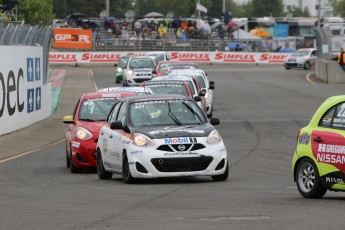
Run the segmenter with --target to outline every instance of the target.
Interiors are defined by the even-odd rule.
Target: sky
[[[310,11],[311,16],[317,16],[317,12],[315,8],[315,7],[318,2],[318,0],[287,0],[283,0],[283,4],[286,6],[287,5],[292,5],[299,6],[300,2],[301,1],[302,3],[302,8],[307,7],[309,8],[309,13]],[[250,1],[248,0],[234,0],[234,2],[238,3],[242,3]],[[321,6],[328,3],[328,0],[321,0]],[[269,16],[268,14],[267,16]],[[322,12],[321,13],[322,15]]]

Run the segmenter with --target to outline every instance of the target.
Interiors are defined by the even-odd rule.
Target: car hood
[[[133,127],[132,130],[133,133],[141,133],[146,135],[152,139],[158,139],[176,137],[207,137],[209,134],[214,128],[211,124],[207,123],[206,124],[200,125],[194,125],[172,126],[149,126]]]
[[[78,127],[82,127],[86,129],[94,135],[97,134],[97,136],[101,128],[105,123],[105,121],[92,122],[78,121],[77,125]]]
[[[151,72],[154,70],[151,68],[138,68],[136,69],[132,69],[133,72]]]

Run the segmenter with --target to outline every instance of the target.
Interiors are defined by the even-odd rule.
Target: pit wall
[[[288,53],[264,53],[242,52],[221,52],[215,51],[211,52],[177,51],[168,52],[172,61],[194,62],[209,63],[234,63],[275,64],[282,64],[285,58],[289,57],[292,54]],[[107,64],[114,64],[118,62],[121,56],[144,56],[146,52],[130,52],[125,52],[49,52],[49,64]]]
[[[0,46],[0,135],[6,134],[31,125],[48,117],[51,115],[51,84],[43,84],[43,48],[40,46]]]
[[[345,83],[345,73],[336,61],[329,61],[322,59],[318,58],[316,62],[316,67],[315,71],[316,77],[317,78],[327,83],[336,84],[341,84]]]

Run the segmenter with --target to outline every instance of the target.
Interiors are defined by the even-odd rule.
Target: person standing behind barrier
[[[121,36],[122,44],[124,45],[128,45],[129,35],[129,33],[126,27],[124,26],[123,25],[121,32]]]
[[[340,52],[333,60],[337,60],[339,64],[343,71],[345,71],[345,55],[343,47],[342,49],[341,47]]]

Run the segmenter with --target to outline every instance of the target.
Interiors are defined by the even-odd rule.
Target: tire
[[[208,118],[212,118],[213,114],[213,105],[211,108],[211,113],[207,115]]]
[[[70,159],[67,147],[67,144],[66,147],[66,164],[67,168],[70,168]]]
[[[315,164],[311,159],[307,158],[305,158],[298,164],[296,172],[296,182],[298,190],[303,197],[308,198],[320,198],[324,196],[327,191],[327,189],[322,185],[321,178],[320,178],[318,170]]]
[[[100,180],[110,180],[112,177],[112,173],[105,170],[104,165],[102,159],[101,151],[97,150],[96,159],[96,163],[97,173]]]
[[[305,71],[306,70],[309,70],[311,66],[309,62],[306,62],[304,66]]]
[[[124,183],[129,184],[131,184],[135,182],[135,180],[132,176],[130,172],[128,160],[126,153],[124,153],[123,159],[122,172]]]
[[[80,171],[80,168],[78,168],[74,165],[73,160],[72,153],[70,157],[69,156],[70,164],[70,170],[72,174],[77,173],[81,172]]]
[[[229,166],[227,162],[226,169],[223,174],[212,176],[211,176],[214,182],[215,181],[223,181],[227,180],[229,172]]]
[[[290,70],[292,68],[289,67],[285,67],[286,70]]]

